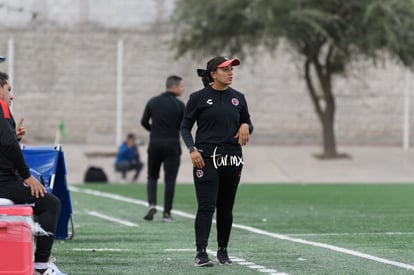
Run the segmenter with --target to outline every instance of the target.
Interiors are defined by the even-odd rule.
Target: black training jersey
[[[161,143],[179,143],[180,134],[180,128],[184,113],[185,104],[176,98],[178,97],[173,93],[167,91],[158,96],[151,98],[146,105],[141,121],[141,125],[150,132],[150,142]]]
[[[241,147],[238,143],[238,139],[235,137],[242,123],[248,123],[250,132],[254,131],[250,118],[247,103],[243,94],[229,87],[226,91],[221,91],[215,90],[209,86],[201,90],[191,94],[186,106],[183,122],[181,128],[181,135],[187,147],[196,146],[202,155],[210,157],[217,146],[217,152],[222,153],[241,154]],[[194,143],[191,133],[192,127],[197,122],[197,129]]]
[[[16,137],[15,126],[15,122],[10,112],[8,105],[4,100],[0,100],[0,183],[9,181],[12,178],[14,178],[20,175],[24,179],[30,177],[30,171],[25,161],[18,142]]]

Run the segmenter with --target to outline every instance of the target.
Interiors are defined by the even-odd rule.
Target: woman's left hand
[[[234,137],[238,139],[238,143],[242,146],[246,145],[249,141],[249,128],[247,123],[242,123],[236,135]]]

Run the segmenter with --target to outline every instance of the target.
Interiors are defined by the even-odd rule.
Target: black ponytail
[[[210,86],[211,83],[214,82],[209,71],[204,69],[197,69],[197,73],[199,77],[201,77],[202,82],[205,87]]]
[[[202,77],[202,81],[205,88],[206,87],[210,86],[211,83],[214,82],[212,77],[211,77],[210,73],[208,73]]]

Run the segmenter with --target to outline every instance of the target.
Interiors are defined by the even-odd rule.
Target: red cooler
[[[33,275],[33,237],[30,223],[33,213],[32,207],[28,206],[15,205],[17,206],[0,206],[0,274],[5,275]]]

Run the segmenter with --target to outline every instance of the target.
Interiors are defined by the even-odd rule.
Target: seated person
[[[136,138],[134,134],[129,133],[125,141],[120,145],[115,163],[115,170],[121,172],[122,176],[122,179],[125,179],[127,171],[131,170],[135,170],[135,173],[132,180],[136,181],[138,179],[140,172],[144,164],[140,161],[140,156],[136,142]]]
[[[22,124],[23,120],[16,124],[9,107],[13,99],[11,92],[11,87],[7,73],[0,72],[0,197],[8,199],[13,201],[17,204],[33,204],[33,210],[38,222],[45,231],[53,233],[47,236],[36,236],[36,248],[34,252],[34,275],[65,275],[57,267],[50,258],[52,247],[54,243],[54,238],[53,234],[56,230],[57,224],[59,217],[61,204],[59,199],[52,194],[47,192],[46,188],[33,176],[31,175],[30,170],[25,161],[18,141],[26,132]]]

